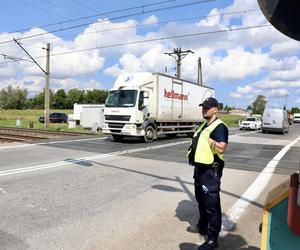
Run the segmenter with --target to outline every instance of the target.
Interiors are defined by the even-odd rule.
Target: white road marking
[[[185,140],[183,141],[177,142],[164,144],[155,146],[150,146],[142,148],[130,149],[128,150],[118,151],[110,153],[91,156],[64,161],[62,161],[51,163],[39,165],[28,167],[15,169],[0,171],[0,177],[5,176],[18,174],[26,172],[40,171],[41,170],[53,168],[63,166],[65,166],[91,160],[99,159],[117,156],[118,155],[129,154],[142,151],[146,151],[148,150],[161,148],[179,145],[180,144],[184,144],[190,142]]]
[[[252,132],[242,133],[231,135],[228,136],[234,136],[245,135],[250,134],[257,133],[257,131],[250,131]]]
[[[262,192],[266,187],[272,177],[276,167],[282,158],[289,150],[293,146],[300,140],[300,137],[297,137],[296,139],[287,145],[280,151],[277,154],[266,166],[244,193],[239,200],[237,200],[235,204],[231,207],[221,221],[223,222],[221,235],[223,236],[227,234],[227,232],[231,230],[236,222],[245,211],[248,206],[251,202],[256,200],[256,199]]]
[[[78,139],[72,140],[56,141],[44,142],[28,144],[21,144],[17,145],[5,146],[1,147],[0,145],[0,150],[5,149],[12,149],[16,148],[31,147],[41,145],[54,144],[58,144],[72,142],[88,141],[93,140],[102,140],[108,137],[98,137],[96,138],[92,138]]]
[[[0,150],[9,149],[21,148],[28,147],[32,147],[40,145],[58,144],[65,143],[76,142],[85,141],[98,140],[102,140],[108,138],[107,136],[102,136],[104,137],[91,138],[79,139],[71,140],[57,141],[43,142],[28,144],[22,144],[7,146],[0,146]],[[252,131],[252,132],[236,134],[234,135],[229,135],[232,136],[244,135],[249,134],[255,133],[258,131]]]

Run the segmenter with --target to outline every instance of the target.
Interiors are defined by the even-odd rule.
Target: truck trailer
[[[192,137],[196,125],[203,121],[201,108],[199,104],[209,97],[214,96],[214,89],[205,86],[201,86],[195,83],[164,74],[159,73],[141,72],[139,73],[123,74],[118,77],[106,100],[104,112],[104,124],[102,128],[103,134],[112,135],[116,141],[120,141],[126,136],[142,137],[145,142],[151,142],[156,139],[160,135],[165,135],[172,138],[178,134],[187,134]]]

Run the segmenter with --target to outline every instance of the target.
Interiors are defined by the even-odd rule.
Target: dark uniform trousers
[[[204,172],[199,173],[196,166],[195,173],[195,197],[198,203],[199,213],[200,217],[197,225],[201,229],[208,229],[208,240],[218,241],[219,233],[221,229],[222,222],[222,218],[220,200],[220,193],[219,195],[220,187],[220,183],[221,173],[217,173],[211,168]]]

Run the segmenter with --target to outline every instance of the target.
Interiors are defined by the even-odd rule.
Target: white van
[[[262,133],[264,133],[270,131],[277,132],[281,132],[282,134],[287,133],[288,133],[289,129],[288,115],[286,110],[280,109],[265,109],[263,114],[263,118]]]
[[[293,114],[294,116],[293,122],[296,123],[300,123],[300,113],[295,113]]]

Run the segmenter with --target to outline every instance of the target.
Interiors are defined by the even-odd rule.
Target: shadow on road
[[[261,249],[254,246],[248,246],[246,240],[242,237],[238,235],[231,234],[227,234],[226,236],[220,238],[219,241],[219,247],[216,249],[229,250],[258,250]],[[179,249],[182,250],[197,250],[199,246],[199,245],[191,243],[184,242],[179,245]]]
[[[0,230],[0,249],[12,249],[10,250],[16,249],[23,250],[28,249],[28,246],[24,240],[16,236],[2,230]]]

